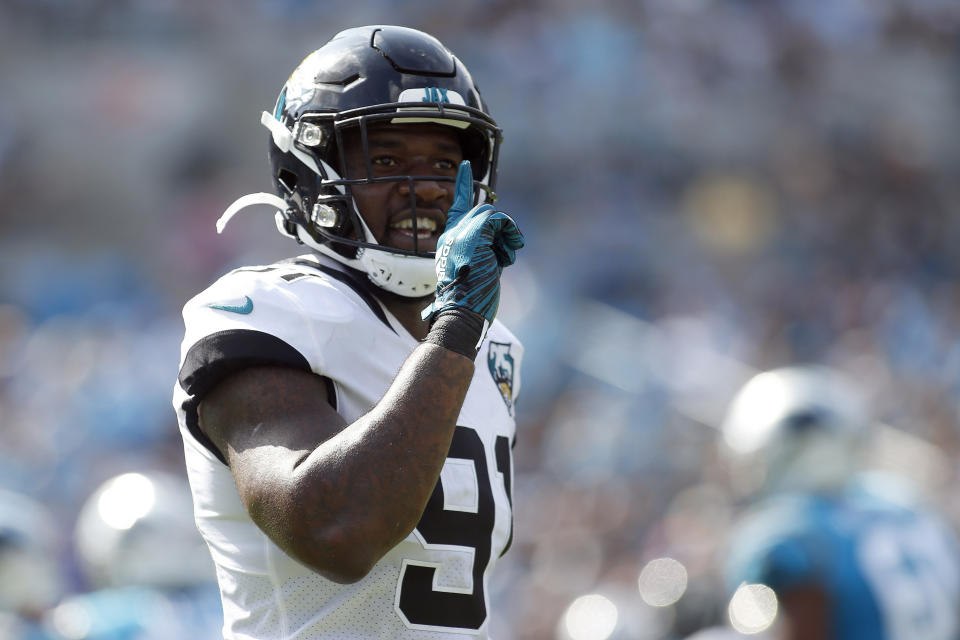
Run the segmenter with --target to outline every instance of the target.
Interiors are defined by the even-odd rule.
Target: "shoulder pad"
[[[274,314],[295,314],[301,318],[324,322],[341,323],[349,322],[354,316],[357,305],[322,274],[310,272],[309,276],[301,266],[280,264],[263,267],[254,267],[238,269],[226,274],[188,302],[183,310],[185,318],[190,314],[214,314],[227,322],[248,321]]]

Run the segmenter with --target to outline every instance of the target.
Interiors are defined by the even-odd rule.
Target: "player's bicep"
[[[242,499],[248,507],[258,498],[270,498],[271,493],[279,494],[288,489],[297,465],[320,444],[342,430],[346,424],[330,403],[329,380],[315,374],[288,367],[266,366],[243,369],[223,380],[203,398],[198,408],[199,426],[224,455],[234,476]]]

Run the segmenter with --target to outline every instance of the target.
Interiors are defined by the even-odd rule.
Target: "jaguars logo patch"
[[[510,344],[491,342],[489,344],[488,359],[488,366],[493,379],[498,388],[510,415],[513,415],[513,408],[514,361],[510,353]]]

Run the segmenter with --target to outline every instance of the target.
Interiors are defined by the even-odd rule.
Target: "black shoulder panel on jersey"
[[[313,262],[308,260],[298,259],[293,259],[291,263],[316,269],[350,287],[367,305],[380,321],[392,331],[396,333],[395,329],[391,326],[382,308],[375,298],[356,278],[349,274],[331,267]]]
[[[178,376],[181,387],[192,396],[199,397],[204,395],[218,383],[236,371],[252,366],[273,365],[288,366],[311,372],[310,364],[301,353],[282,339],[267,333],[246,329],[235,329],[213,333],[198,341],[188,351]]]
[[[237,329],[217,332],[204,337],[190,348],[178,375],[179,384],[192,397],[184,405],[186,416],[186,425],[192,436],[226,465],[226,458],[200,429],[197,413],[199,402],[214,386],[232,374],[249,367],[273,365],[288,366],[308,372],[312,371],[308,361],[298,350],[276,336],[255,330]],[[333,383],[329,378],[323,376],[327,389],[328,400],[333,408],[337,408],[336,395]]]

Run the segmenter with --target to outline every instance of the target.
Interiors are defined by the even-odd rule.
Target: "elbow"
[[[325,578],[333,582],[344,585],[351,584],[358,582],[369,574],[376,562],[360,562],[355,560],[347,562],[326,562],[320,565],[310,567]]]
[[[350,584],[358,582],[365,578],[384,554],[377,554],[365,553],[355,548],[340,549],[327,547],[322,554],[317,554],[306,560],[307,566],[327,579],[340,584]]]
[[[368,575],[373,568],[395,543],[377,545],[369,538],[354,532],[339,530],[314,535],[307,545],[297,545],[295,556],[298,560],[327,579],[340,584],[350,584],[358,582]]]
[[[419,518],[403,517],[365,510],[359,513],[350,509],[305,509],[302,505],[311,503],[310,499],[304,499],[292,492],[289,499],[279,501],[275,499],[250,501],[248,510],[252,518],[271,540],[289,556],[327,579],[340,584],[356,583],[368,575],[385,554],[409,535]]]

